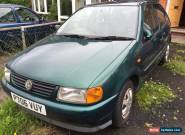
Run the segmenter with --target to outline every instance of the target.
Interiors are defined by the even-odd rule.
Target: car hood
[[[45,39],[37,43],[37,44],[21,53],[21,54],[8,63],[9,68],[14,72],[26,77],[36,80],[54,84],[67,87],[83,88],[87,88],[96,78],[102,72],[122,53],[125,51],[132,41],[99,41],[83,39],[78,39],[66,37],[58,36],[52,36]]]

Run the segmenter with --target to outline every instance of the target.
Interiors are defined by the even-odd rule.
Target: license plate
[[[44,105],[40,104],[24,98],[13,93],[11,93],[11,94],[13,101],[22,106],[28,109],[43,115],[46,115],[46,110]]]

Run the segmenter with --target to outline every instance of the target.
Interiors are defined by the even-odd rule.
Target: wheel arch
[[[128,80],[132,81],[132,82],[134,86],[134,91],[137,91],[139,89],[140,83],[140,79],[139,75],[135,74],[134,74],[130,76]]]

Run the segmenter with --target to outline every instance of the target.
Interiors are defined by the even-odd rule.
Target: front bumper
[[[2,82],[2,86],[6,93],[10,94],[12,92],[20,96],[35,102],[45,105],[47,114],[47,116],[41,115],[27,109],[25,110],[27,111],[39,118],[43,120],[58,126],[76,131],[83,132],[95,132],[99,130],[103,129],[112,124],[112,109],[115,103],[116,95],[106,100],[94,105],[89,106],[65,104],[57,101],[52,101],[29,94],[26,92],[19,90],[16,88],[12,86],[3,79]]]

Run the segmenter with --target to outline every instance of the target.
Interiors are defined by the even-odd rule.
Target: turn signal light
[[[87,91],[86,96],[86,102],[87,104],[91,104],[97,102],[101,100],[103,96],[103,91],[102,87],[97,87],[93,88],[89,88]]]

